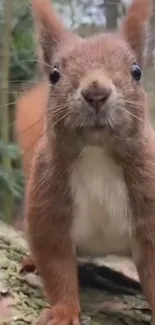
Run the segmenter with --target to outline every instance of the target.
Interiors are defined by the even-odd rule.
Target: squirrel
[[[38,42],[38,49],[39,60],[46,80],[45,85],[45,101],[42,105],[42,135],[33,151],[31,167],[25,167],[28,171],[29,176],[26,184],[25,205],[25,214],[27,238],[31,252],[39,272],[43,280],[45,293],[50,302],[52,307],[42,312],[36,325],[76,325],[80,323],[81,308],[80,307],[76,257],[77,250],[82,255],[93,256],[111,254],[131,256],[137,268],[143,291],[146,298],[152,309],[152,325],[155,325],[155,175],[155,134],[149,119],[147,96],[141,82],[142,72],[145,62],[144,53],[147,36],[146,24],[151,16],[152,0],[133,0],[121,25],[119,31],[98,34],[84,39],[74,34],[63,25],[62,20],[53,8],[49,0],[32,0],[32,9]],[[36,97],[36,102],[32,102],[32,108],[29,115],[38,110],[38,118],[41,106]],[[21,146],[25,146],[22,139]]]

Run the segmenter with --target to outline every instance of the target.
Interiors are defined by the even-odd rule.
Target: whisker
[[[64,114],[66,110],[67,109],[62,108],[64,109],[60,109],[59,111],[53,113],[54,118],[58,117],[58,118],[62,116],[62,114]]]
[[[44,61],[38,60],[39,59],[35,60],[36,59],[32,60],[21,60],[21,62],[31,62],[43,64],[51,68],[53,67]]]
[[[23,91],[19,91],[15,90],[11,89],[13,90],[8,91],[10,90],[2,91],[0,91],[0,94],[7,94],[5,93],[10,94],[11,94],[17,93],[16,94],[20,93],[18,94],[23,93]]]
[[[29,145],[26,149],[26,153],[29,149],[31,149],[32,146],[36,144],[34,143],[38,143],[37,142],[43,135],[47,133],[47,131],[52,127],[50,126],[45,129],[44,130],[38,137],[38,138],[33,141],[30,145],[30,147]]]
[[[53,129],[61,120],[62,120],[69,115],[69,112],[67,110],[66,114],[65,114],[58,119],[52,126]]]
[[[115,128],[110,119],[108,117],[106,118],[109,126],[112,131],[115,131]]]
[[[38,120],[29,126],[25,129],[20,132],[19,131],[19,135],[23,134],[27,131],[32,127],[34,126],[42,120],[42,118],[39,118]],[[14,123],[15,123],[15,122],[14,121]]]
[[[126,109],[127,108],[123,108],[124,112],[125,111],[130,115],[141,122],[144,123],[144,121],[140,118]]]
[[[58,106],[57,107],[53,109],[53,107],[51,110],[54,114],[61,111],[62,110],[66,109],[68,106],[69,105],[63,105],[65,104]]]
[[[9,83],[16,83],[14,84],[18,83],[16,84],[22,83],[20,84],[25,83],[25,84],[30,83],[37,84],[38,83],[38,79],[37,81],[35,80],[28,80],[22,79],[24,80],[18,79],[20,80],[16,79],[14,80],[9,80]]]
[[[72,129],[73,128],[75,127],[78,120],[83,116],[84,116],[83,112],[81,112],[77,117],[72,125]],[[82,126],[81,125],[81,127],[82,127]]]
[[[25,152],[24,153],[24,154],[28,152],[31,148],[32,146],[36,144],[39,140],[39,138],[40,140],[42,136],[47,133],[47,132],[50,128],[51,126],[50,126],[44,130],[38,137],[38,138],[33,141],[30,145],[30,146],[27,147]],[[57,124],[58,123],[65,117],[70,113],[68,112],[65,114],[52,125],[52,127],[52,128],[56,126]]]
[[[24,152],[24,154],[27,153],[28,153],[28,152],[32,147],[34,145],[39,141],[39,138],[40,140],[42,136],[46,133],[47,129],[45,130],[43,130],[45,131],[41,133],[38,137],[38,138],[33,141],[30,145],[31,146],[28,146]]]
[[[142,106],[138,103],[132,101],[126,100],[125,103],[128,104],[133,105],[135,107],[140,107]]]
[[[11,102],[7,104],[0,105],[0,108],[4,108],[5,107],[16,104],[16,101],[12,102]]]

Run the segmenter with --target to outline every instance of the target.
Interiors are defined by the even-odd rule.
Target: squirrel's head
[[[40,57],[39,59],[50,84],[49,103],[47,110],[48,128],[53,128],[57,131],[73,133],[86,139],[98,143],[108,137],[113,137],[117,136],[121,139],[126,139],[132,137],[144,128],[144,124],[146,111],[146,97],[141,82],[141,78],[144,62],[144,51],[147,32],[146,25],[150,18],[152,6],[151,0],[134,0],[131,5],[123,22],[119,31],[112,33],[104,33],[84,39],[74,34],[66,28],[64,26],[60,18],[55,12],[51,5],[49,0],[32,0],[32,5],[36,29],[39,41]]]

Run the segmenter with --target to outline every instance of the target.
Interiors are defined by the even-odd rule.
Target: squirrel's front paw
[[[40,316],[38,321],[37,321],[35,325],[79,325],[81,324],[80,319],[79,310],[71,306],[64,304],[60,304],[62,305],[56,305],[52,308],[43,310],[43,311]]]

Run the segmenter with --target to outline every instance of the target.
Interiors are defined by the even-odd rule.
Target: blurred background
[[[22,218],[22,201],[24,190],[24,177],[21,166],[21,154],[15,140],[14,124],[15,118],[15,102],[17,98],[24,90],[32,87],[37,81],[39,77],[37,69],[35,51],[35,46],[33,38],[33,31],[31,11],[27,0],[0,0],[0,73],[0,168],[0,218],[9,223],[15,224],[19,225],[18,218]],[[58,0],[53,2],[55,8],[59,11],[68,27],[76,31],[83,36],[89,35],[99,31],[117,29],[131,0]],[[155,125],[155,64],[154,60],[155,42],[155,13],[154,11],[149,28],[149,38],[146,64],[143,82],[148,93],[150,106],[150,113],[152,124]]]

